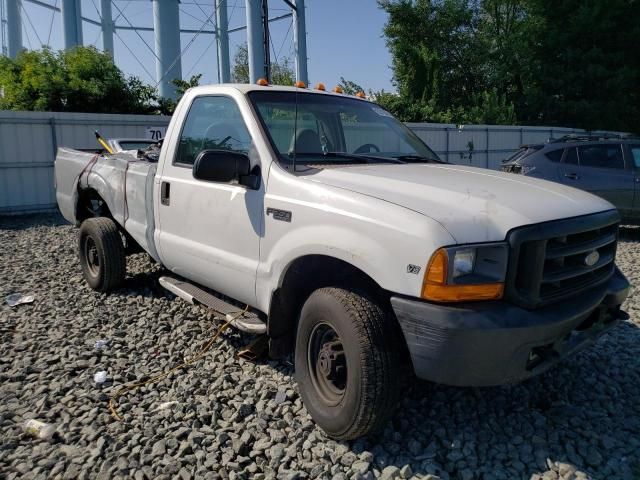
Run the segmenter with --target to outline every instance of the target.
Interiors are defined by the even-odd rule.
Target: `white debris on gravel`
[[[76,252],[76,230],[55,214],[0,219],[0,299],[14,292],[32,292],[39,301],[13,308],[0,304],[0,478],[157,479],[181,478],[240,479],[345,479],[400,478],[485,480],[500,479],[640,479],[640,299],[634,288],[625,308],[632,317],[588,349],[541,376],[515,386],[479,389],[443,387],[417,381],[405,393],[397,414],[380,437],[348,442],[330,441],[314,424],[301,403],[290,362],[261,361],[258,365],[235,359],[234,352],[250,338],[228,330],[200,362],[157,383],[126,394],[117,401],[124,422],[114,421],[107,408],[108,398],[124,383],[145,380],[180,363],[184,357],[194,355],[209,338],[214,319],[212,315],[171,295],[157,285],[160,269],[141,254],[129,258],[126,286],[110,296],[91,291],[82,278]],[[623,229],[617,262],[634,284],[640,284],[640,229]],[[57,426],[58,435],[48,442],[24,433],[25,421],[36,418]],[[109,370],[109,382],[96,386],[93,373]],[[108,348],[92,348],[95,339],[109,338]],[[165,399],[177,399],[169,408],[157,408]]]

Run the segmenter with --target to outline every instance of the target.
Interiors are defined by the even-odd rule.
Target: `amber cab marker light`
[[[446,283],[448,274],[447,270],[448,260],[447,252],[443,249],[439,249],[432,257],[429,263],[425,274],[422,291],[422,298],[432,301],[439,302],[455,302],[489,300],[496,300],[502,298],[504,291],[504,284],[500,283],[449,285]]]
[[[321,91],[325,91],[326,89],[325,85],[322,83],[318,83],[315,88],[316,89]]]
[[[336,93],[341,94],[343,93],[343,89],[339,86],[335,86],[332,91]]]
[[[360,91],[356,93],[356,96],[363,99],[367,97],[366,96],[364,92],[362,91]]]
[[[259,78],[256,82],[257,85],[262,86],[267,86],[269,85],[268,81],[264,78]]]
[[[304,82],[300,81],[296,81],[294,85],[295,87],[300,88],[306,88],[306,86]]]

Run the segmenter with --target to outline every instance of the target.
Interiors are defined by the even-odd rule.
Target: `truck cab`
[[[444,163],[422,140],[380,106],[361,98],[315,89],[251,85],[216,85],[189,89],[173,115],[156,164],[127,152],[96,157],[62,148],[56,160],[57,198],[65,218],[79,225],[80,264],[91,287],[104,291],[114,289],[125,276],[127,243],[146,251],[168,270],[162,284],[186,300],[218,305],[215,296],[234,299],[253,319],[234,318],[235,326],[266,336],[272,357],[293,353],[301,396],[312,417],[332,438],[351,439],[382,429],[400,395],[399,381],[407,372],[429,381],[462,386],[496,385],[524,380],[546,370],[563,358],[591,344],[626,315],[620,309],[630,286],[615,264],[619,216],[612,204],[588,193],[542,180]]]

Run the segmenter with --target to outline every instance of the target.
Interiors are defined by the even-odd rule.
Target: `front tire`
[[[80,228],[79,237],[79,257],[84,278],[92,289],[102,292],[107,292],[116,288],[124,281],[126,270],[126,257],[120,233],[116,224],[112,219],[103,217],[85,219]]]
[[[317,424],[331,437],[338,440],[348,440],[380,431],[393,414],[399,396],[400,364],[400,351],[395,324],[374,301],[353,292],[338,288],[323,288],[314,292],[303,306],[298,326],[295,355],[296,377],[305,406]]]

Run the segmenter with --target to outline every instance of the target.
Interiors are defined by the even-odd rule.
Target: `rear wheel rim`
[[[345,395],[347,380],[347,364],[343,344],[338,334],[328,323],[322,322],[315,326],[310,334],[308,348],[307,359],[311,380],[316,392],[324,404],[330,406],[336,406],[341,402]]]
[[[84,243],[84,255],[86,260],[87,268],[89,273],[92,277],[96,277],[99,275],[100,267],[100,258],[96,244],[92,237],[86,236]]]

